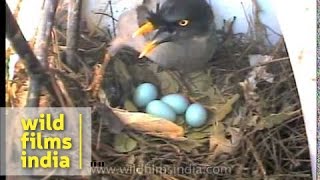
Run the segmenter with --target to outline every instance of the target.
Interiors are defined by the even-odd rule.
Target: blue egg
[[[187,98],[180,94],[170,94],[161,98],[161,102],[162,101],[170,106],[175,112],[175,113],[179,114],[183,114],[186,110],[188,107],[189,103],[187,99]]]
[[[137,107],[142,108],[140,107],[145,107],[148,103],[157,98],[158,94],[157,87],[150,83],[144,83],[142,84],[141,84],[136,88],[134,93],[133,100]]]
[[[159,100],[153,100],[148,104],[146,108],[146,112],[149,114],[151,114],[158,117],[164,118],[171,121],[175,121],[176,119],[176,114],[172,108],[170,106],[163,102]]]
[[[205,108],[201,105],[197,103],[193,103],[195,104],[191,104],[186,111],[185,115],[185,119],[187,124],[192,127],[200,127],[206,123],[207,117],[207,112]]]

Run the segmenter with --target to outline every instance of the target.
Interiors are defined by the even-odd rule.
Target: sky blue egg
[[[186,110],[189,104],[187,98],[180,94],[170,94],[161,98],[161,102],[162,101],[170,106],[175,112],[175,113],[179,114],[183,114]]]
[[[149,114],[151,114],[158,117],[164,118],[171,121],[175,121],[176,119],[176,114],[172,108],[168,105],[160,100],[153,100],[148,104],[146,108],[146,112]]]
[[[191,104],[187,109],[185,115],[185,119],[187,124],[192,127],[200,127],[206,123],[207,117],[207,112],[205,108],[201,105],[197,103],[193,103],[195,104]]]
[[[142,84],[141,84],[136,88],[134,93],[133,100],[137,107],[145,107],[148,103],[157,98],[158,94],[157,87],[150,83],[144,83]]]

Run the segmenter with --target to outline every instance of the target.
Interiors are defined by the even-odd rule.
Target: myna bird
[[[122,14],[119,19],[118,24],[118,33],[116,38],[112,41],[108,50],[112,56],[121,48],[125,46],[129,46],[140,53],[140,58],[145,56],[162,67],[164,68],[173,69],[183,72],[193,72],[191,71],[202,69],[212,57],[216,48],[216,36],[213,12],[209,4],[204,0],[144,0],[144,2],[139,6]]]

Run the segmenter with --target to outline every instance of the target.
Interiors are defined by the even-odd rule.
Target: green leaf
[[[124,153],[127,152],[129,152],[135,149],[136,148],[138,143],[133,139],[131,138],[126,134],[121,133],[123,134],[118,134],[115,136],[114,147],[116,151]]]
[[[297,111],[289,112],[282,112],[278,114],[270,114],[270,115],[266,117],[262,117],[260,121],[258,122],[256,127],[260,130],[263,129],[267,128],[271,128],[275,126],[276,125],[278,125],[291,118],[300,114],[301,114],[301,111],[299,110],[295,110]]]
[[[129,111],[132,112],[138,112],[138,109],[137,108],[131,100],[127,99],[124,104],[124,108]]]
[[[228,100],[227,101],[225,104],[218,105],[216,106],[215,115],[215,121],[217,122],[223,120],[231,111],[232,113],[233,108],[232,107],[234,103],[238,100],[240,96],[239,94],[235,94],[233,97]]]

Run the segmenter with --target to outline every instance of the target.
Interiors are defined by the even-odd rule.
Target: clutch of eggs
[[[158,94],[159,96],[156,86],[150,83],[142,83],[136,88],[133,96],[133,100],[137,107],[141,108],[145,108],[145,111],[149,114],[159,117],[164,118],[171,121],[175,121],[177,116],[178,115],[185,114],[185,120],[188,125],[192,127],[200,127],[206,123],[207,117],[207,112],[205,108],[201,104],[197,103],[191,104],[191,105],[186,97],[180,94],[169,94],[164,96],[159,100],[157,100]]]

